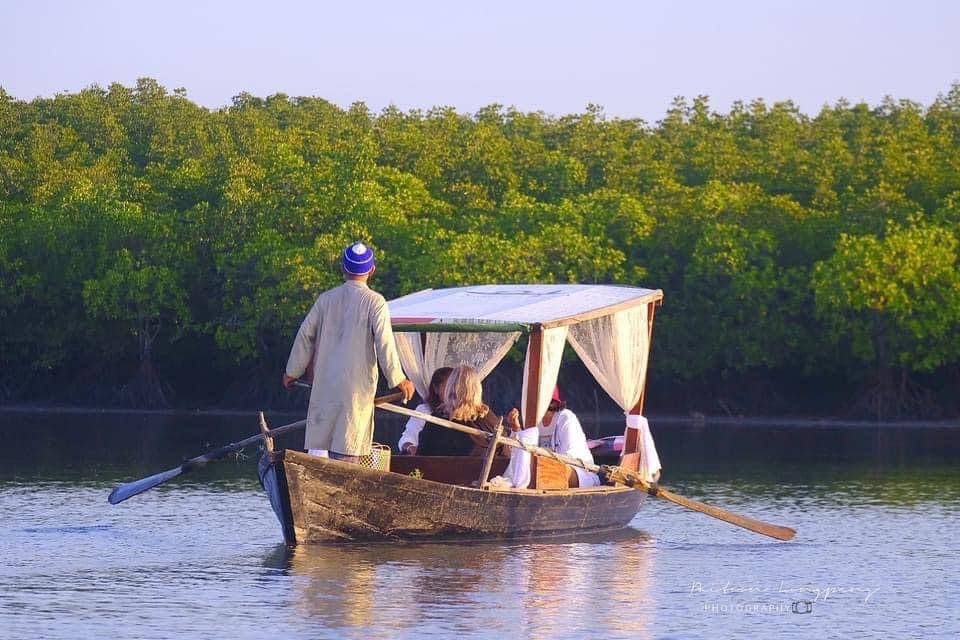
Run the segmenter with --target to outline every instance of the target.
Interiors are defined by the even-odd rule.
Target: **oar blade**
[[[181,474],[183,469],[180,466],[133,482],[116,487],[108,497],[109,503],[114,505],[155,487]]]
[[[266,436],[272,437],[304,428],[306,420],[293,423],[251,436],[238,442],[229,444],[187,461],[178,467],[129,483],[120,486],[113,490],[108,497],[109,504],[116,504],[166,482],[182,473],[199,468],[210,462],[224,458],[262,440]],[[374,401],[389,401],[393,396],[378,398]]]
[[[657,496],[689,509],[703,513],[745,529],[783,541],[788,541],[794,538],[796,531],[791,528],[767,523],[751,518],[730,512],[726,510],[678,495],[659,486],[656,490]]]

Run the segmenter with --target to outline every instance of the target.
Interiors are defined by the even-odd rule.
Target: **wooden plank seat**
[[[423,479],[449,484],[470,487],[478,480],[483,462],[483,458],[478,456],[421,456],[393,455],[391,459],[391,472],[403,475],[409,475],[418,469]],[[533,456],[531,472],[532,484],[531,489],[546,490],[554,490],[567,489],[569,480],[569,468],[561,462],[538,456]],[[496,456],[493,461],[490,477],[503,474],[506,469],[509,459],[503,456]]]
[[[468,487],[473,486],[478,480],[484,460],[483,456],[423,456],[393,455],[391,459],[391,472],[403,475],[409,475],[419,469],[422,479]],[[508,457],[498,456],[493,459],[490,475],[494,476],[502,474],[505,470],[508,463]]]

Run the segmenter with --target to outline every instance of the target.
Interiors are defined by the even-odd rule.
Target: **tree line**
[[[227,108],[209,110],[147,78],[131,87],[114,84],[24,102],[0,90],[0,401],[21,402],[47,398],[140,406],[261,402],[277,398],[279,374],[297,326],[319,291],[338,284],[337,258],[346,243],[360,238],[376,248],[380,262],[375,287],[390,298],[423,288],[485,283],[550,282],[622,283],[664,289],[666,301],[657,314],[651,381],[667,401],[712,412],[835,411],[890,417],[955,413],[960,381],[960,83],[927,105],[889,98],[874,106],[840,101],[808,116],[790,102],[735,103],[725,114],[711,109],[708,98],[676,99],[660,122],[607,117],[599,106],[562,117],[492,105],[467,115],[450,108],[372,113],[362,102],[343,109],[321,98],[238,94]]]

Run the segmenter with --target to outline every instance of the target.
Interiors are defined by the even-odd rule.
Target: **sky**
[[[116,82],[131,86],[138,77],[153,77],[169,89],[184,87],[192,100],[212,108],[225,106],[241,91],[263,96],[279,93],[321,97],[343,106],[362,100],[375,111],[392,104],[402,109],[450,106],[471,113],[491,103],[556,114],[580,112],[590,103],[601,105],[609,116],[660,120],[675,96],[709,95],[713,108],[725,112],[735,100],[792,100],[809,114],[841,98],[877,104],[886,94],[927,104],[960,80],[960,1],[813,0],[580,2],[526,0],[354,2],[166,0],[159,2],[0,0],[0,86],[17,98],[27,99]]]

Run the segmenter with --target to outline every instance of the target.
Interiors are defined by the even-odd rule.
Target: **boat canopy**
[[[394,331],[439,332],[473,331],[529,333],[532,327],[539,325],[546,328],[575,324],[582,321],[603,316],[635,306],[661,300],[663,295],[662,291],[627,286],[584,284],[500,284],[425,290],[392,300],[389,304]]]
[[[403,368],[423,398],[427,397],[430,378],[439,367],[469,364],[484,379],[505,356],[521,335],[528,334],[521,392],[521,418],[526,429],[538,425],[547,410],[558,375],[565,346],[570,345],[599,384],[625,412],[627,427],[623,461],[653,482],[661,466],[643,411],[647,367],[655,309],[664,296],[661,290],[612,285],[572,284],[506,284],[472,286],[420,291],[389,302],[395,339]]]

